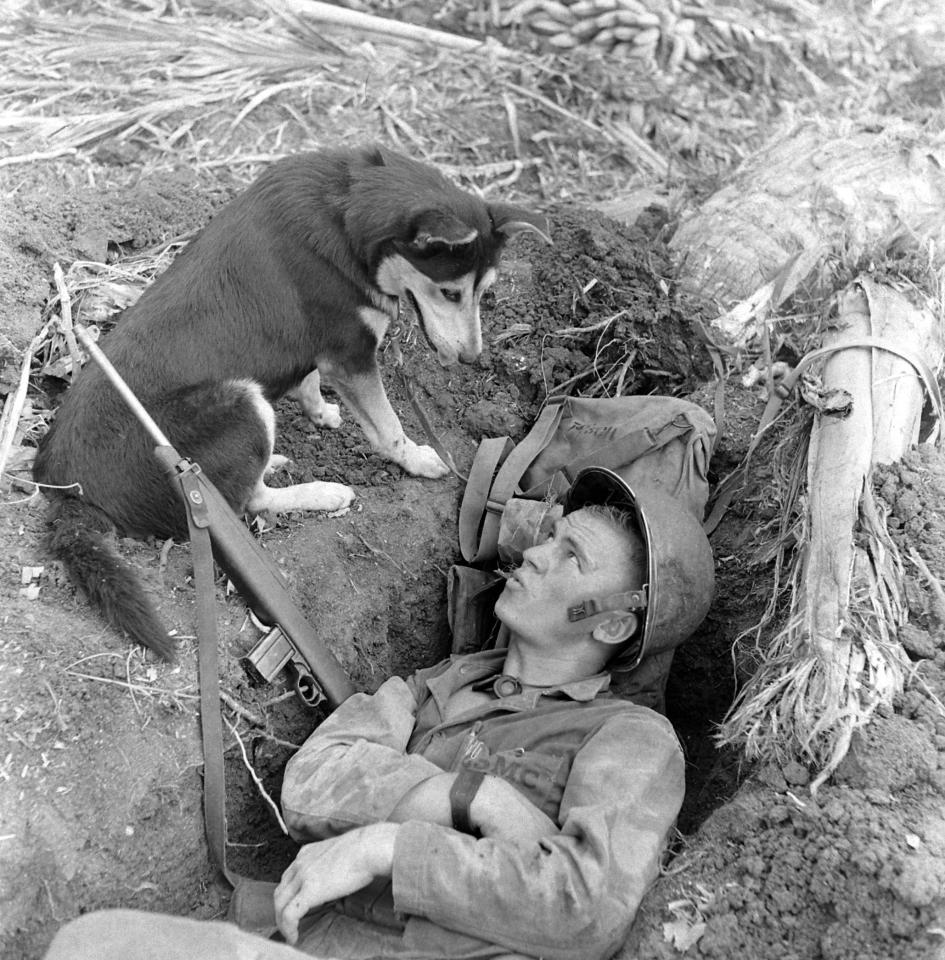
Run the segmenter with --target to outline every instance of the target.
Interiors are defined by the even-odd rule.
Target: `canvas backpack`
[[[618,473],[633,489],[656,488],[678,500],[680,505],[702,521],[708,497],[708,467],[717,431],[712,417],[698,405],[680,398],[648,395],[598,399],[569,397],[548,401],[526,437],[516,445],[507,437],[482,439],[469,473],[459,517],[460,549],[465,562],[452,565],[448,580],[448,617],[452,635],[452,653],[467,653],[503,643],[502,632],[491,611],[505,581],[496,569],[518,565],[526,548],[544,539],[563,508],[555,501],[563,496],[580,469],[590,466],[606,467]],[[645,659],[619,684],[621,695],[660,710],[672,651]]]

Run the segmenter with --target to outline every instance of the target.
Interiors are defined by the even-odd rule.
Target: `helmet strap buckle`
[[[590,598],[568,608],[568,621],[574,623],[600,614],[618,611],[635,612],[644,610],[647,606],[649,589],[645,586],[639,589],[611,595],[602,599]]]

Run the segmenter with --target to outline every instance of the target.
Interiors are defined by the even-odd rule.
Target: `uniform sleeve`
[[[628,714],[609,719],[576,755],[561,802],[561,833],[530,844],[493,838],[477,839],[434,825],[413,821],[401,826],[395,849],[393,883],[395,906],[401,912],[422,916],[443,927],[475,936],[488,929],[490,940],[510,950],[554,960],[609,958],[624,941],[644,892],[657,875],[664,843],[678,813],[684,795],[684,764],[680,746],[667,720],[646,709],[631,707]]]
[[[417,784],[440,772],[440,768],[419,756],[406,754],[406,747],[414,727],[417,704],[414,682],[395,677],[388,680],[373,695],[358,693],[346,700],[320,725],[287,764],[282,791],[282,803],[285,819],[293,837],[301,842],[328,838],[358,827],[386,820],[403,795]]]

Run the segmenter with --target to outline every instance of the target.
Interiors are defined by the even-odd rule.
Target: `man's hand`
[[[284,873],[274,895],[277,925],[288,943],[295,944],[298,938],[299,921],[308,912],[322,905],[360,890],[377,877],[390,877],[393,866],[393,852],[398,827],[391,823],[381,823],[353,830],[336,838],[307,844],[300,849],[294,861]]]

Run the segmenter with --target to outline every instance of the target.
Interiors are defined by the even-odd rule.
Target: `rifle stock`
[[[168,444],[155,447],[155,455],[170,476],[181,496],[195,510],[195,521],[208,527],[216,558],[261,621],[272,628],[247,657],[258,673],[269,682],[284,667],[291,671],[297,694],[312,707],[319,702],[321,690],[333,708],[354,692],[354,688],[340,664],[317,635],[286,589],[281,575],[269,556],[265,554],[227,502],[197,465],[179,455],[172,445]]]

